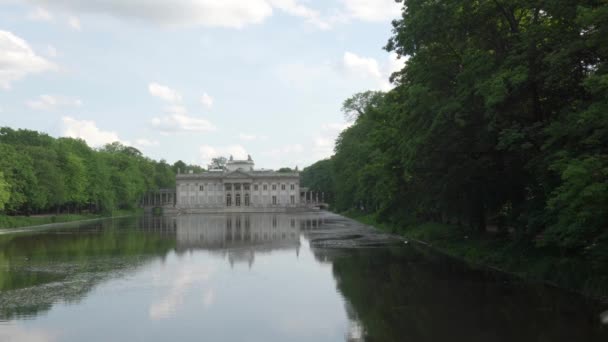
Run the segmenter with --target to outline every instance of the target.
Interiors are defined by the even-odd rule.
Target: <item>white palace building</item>
[[[234,160],[231,156],[224,169],[216,170],[200,173],[178,173],[176,177],[176,190],[174,195],[169,193],[152,195],[152,200],[148,194],[145,200],[144,206],[162,206],[167,209],[183,213],[199,213],[223,211],[246,212],[264,211],[268,212],[297,211],[318,206],[324,199],[324,194],[310,192],[305,188],[300,187],[300,175],[297,169],[293,172],[280,172],[268,170],[255,170],[253,161],[249,155],[248,160]]]

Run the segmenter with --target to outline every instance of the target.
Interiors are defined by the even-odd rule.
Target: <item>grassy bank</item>
[[[529,282],[546,283],[578,292],[587,296],[604,300],[608,300],[608,250],[597,250],[583,255],[560,255],[554,251],[537,247],[528,243],[518,241],[508,236],[496,234],[473,235],[463,228],[457,226],[431,222],[405,225],[401,225],[382,223],[373,215],[354,212],[347,212],[341,214],[363,223],[376,227],[381,230],[401,235],[408,239],[417,241],[427,244],[438,251],[467,262],[476,267],[489,267],[513,274]]]
[[[140,208],[133,210],[116,210],[107,214],[70,214],[48,215],[17,216],[0,215],[0,229],[5,228],[15,228],[33,226],[56,223],[62,223],[101,218],[114,217],[138,214],[142,212]]]

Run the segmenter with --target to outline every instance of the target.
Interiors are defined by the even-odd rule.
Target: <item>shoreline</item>
[[[54,222],[42,222],[35,224],[31,224],[25,223],[22,225],[17,224],[16,226],[8,227],[0,227],[0,235],[28,231],[41,230],[53,228],[60,225],[64,226],[73,224],[74,225],[81,224],[81,223],[113,218],[121,218],[138,215],[144,212],[140,210],[134,210],[130,211],[119,211],[106,215],[53,215],[45,217]],[[31,220],[33,217],[21,216],[17,216],[13,217],[9,216],[0,216],[0,222],[7,217],[14,221],[24,220],[23,221]]]
[[[560,289],[581,295],[591,300],[608,303],[608,274],[598,274],[589,269],[590,260],[579,257],[562,257],[549,254],[544,254],[526,247],[517,246],[516,242],[507,238],[490,236],[457,236],[464,231],[456,226],[437,223],[421,223],[399,226],[391,225],[378,222],[372,215],[347,212],[338,214],[358,222],[375,228],[381,231],[393,234],[434,252],[462,261],[475,268],[483,268],[509,275],[529,284],[540,284]]]

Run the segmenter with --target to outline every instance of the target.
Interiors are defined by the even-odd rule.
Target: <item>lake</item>
[[[49,341],[442,341],[608,341],[608,325],[603,325],[600,318],[607,306],[565,291],[537,284],[526,284],[500,273],[472,267],[429,250],[331,213],[315,212],[295,214],[224,214],[163,217],[143,216],[72,224],[44,230],[25,230],[0,235],[0,341],[44,342]]]

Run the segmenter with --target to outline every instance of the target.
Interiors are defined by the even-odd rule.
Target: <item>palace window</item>
[[[290,187],[291,190],[295,190],[295,184],[291,184]]]
[[[292,205],[295,204],[295,196],[292,195],[291,198],[291,203]]]
[[[276,196],[272,196],[272,204],[275,205],[277,204],[277,198]]]
[[[225,185],[225,190],[227,191],[231,191],[232,189],[232,184],[228,183],[226,184]]]
[[[276,190],[277,188],[276,184],[273,184],[272,186],[272,190]]]
[[[238,191],[242,190],[241,189],[241,184],[238,184],[238,183],[233,186],[235,186],[235,190]]]
[[[199,186],[199,191],[204,191],[204,186],[202,185]]]
[[[226,206],[232,206],[232,198],[231,194],[227,194],[226,199]]]
[[[254,184],[254,190],[257,191],[258,191],[258,185],[256,184]]]
[[[245,202],[245,206],[250,206],[250,198],[249,194],[245,194],[244,200]]]
[[[243,186],[245,191],[249,191],[250,189],[250,184],[244,184]]]
[[[241,196],[240,194],[236,194],[235,201],[235,205],[238,206],[236,207],[241,206]]]
[[[285,190],[286,188],[285,184],[282,184],[281,186],[281,190]]]
[[[267,184],[264,184],[263,186],[263,190],[266,190],[264,191],[268,190],[268,188]]]

